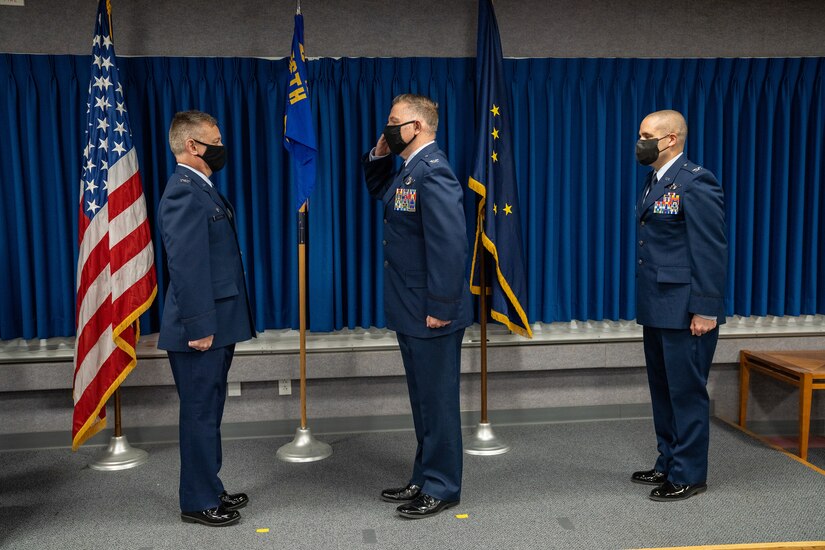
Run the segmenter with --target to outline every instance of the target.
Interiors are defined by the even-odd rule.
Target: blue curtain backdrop
[[[727,312],[742,315],[825,314],[825,170],[824,58],[782,59],[534,59],[504,60],[511,91],[531,322],[634,318],[634,200],[645,170],[635,163],[633,151],[639,122],[650,111],[672,107],[685,113],[689,127],[686,155],[715,172],[725,188],[730,249]],[[216,115],[229,150],[228,167],[217,175],[217,185],[235,204],[258,330],[298,326],[296,225],[290,167],[282,143],[284,93],[288,74],[286,61],[215,58],[119,58],[119,63],[153,229],[159,198],[175,163],[167,145],[167,126],[175,111],[196,108]],[[309,63],[312,105],[319,139],[318,185],[310,201],[309,254],[309,327],[314,331],[383,325],[380,206],[365,194],[359,157],[373,145],[385,121],[393,95],[408,91],[428,94],[442,105],[438,140],[464,182],[473,156],[474,59],[416,58],[412,59],[321,59]],[[0,185],[5,197],[0,223],[0,339],[73,335],[77,229],[77,206],[82,137],[90,58],[83,56],[4,55],[0,55]],[[155,238],[160,291],[156,304],[142,319],[144,332],[156,332],[167,279],[160,244]],[[466,192],[468,233],[474,232],[474,195]]]

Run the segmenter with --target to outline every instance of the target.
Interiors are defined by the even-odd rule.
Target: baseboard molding
[[[496,426],[641,418],[651,418],[652,412],[649,403],[635,404],[580,406],[489,411],[490,423]],[[381,415],[310,419],[308,426],[316,436],[335,434],[409,430],[413,429],[411,415]],[[242,439],[292,436],[299,425],[299,419],[223,423],[222,433],[223,439]],[[71,448],[71,435],[64,430],[32,433],[0,434],[0,451],[10,451],[63,448]],[[123,432],[131,444],[177,443],[178,439],[178,426],[124,427]],[[102,447],[107,445],[114,431],[106,428],[85,443],[83,447]],[[479,411],[462,411],[462,427],[471,429],[478,425],[480,417]]]

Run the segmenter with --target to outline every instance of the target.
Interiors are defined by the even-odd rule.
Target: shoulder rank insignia
[[[191,183],[191,180],[189,176],[187,175],[182,175],[180,178],[180,182],[183,183]]]
[[[438,163],[440,159],[436,158],[428,161],[430,162],[428,163],[433,164]]]
[[[691,171],[695,173],[701,170],[701,166],[698,166],[696,167]]]
[[[404,180],[404,185],[408,186],[412,184],[415,181],[410,174]]]

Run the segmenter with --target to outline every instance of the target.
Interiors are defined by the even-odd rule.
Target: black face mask
[[[668,136],[666,135],[659,138],[644,139],[640,139],[637,141],[635,150],[637,161],[641,164],[646,166],[655,162],[658,158],[661,151],[658,148],[658,142]]]
[[[396,155],[400,155],[415,138],[414,136],[410,141],[405,142],[401,136],[401,127],[415,122],[415,120],[396,125],[387,125],[383,132],[384,137],[391,152]]]
[[[220,171],[224,167],[226,160],[226,151],[224,145],[213,145],[201,142],[193,139],[197,143],[205,146],[206,150],[200,155],[201,157],[213,173]]]

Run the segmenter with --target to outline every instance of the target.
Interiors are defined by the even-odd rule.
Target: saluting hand
[[[382,134],[379,139],[375,147],[375,151],[374,155],[377,157],[381,157],[390,154],[390,150],[385,138],[383,134]]]

